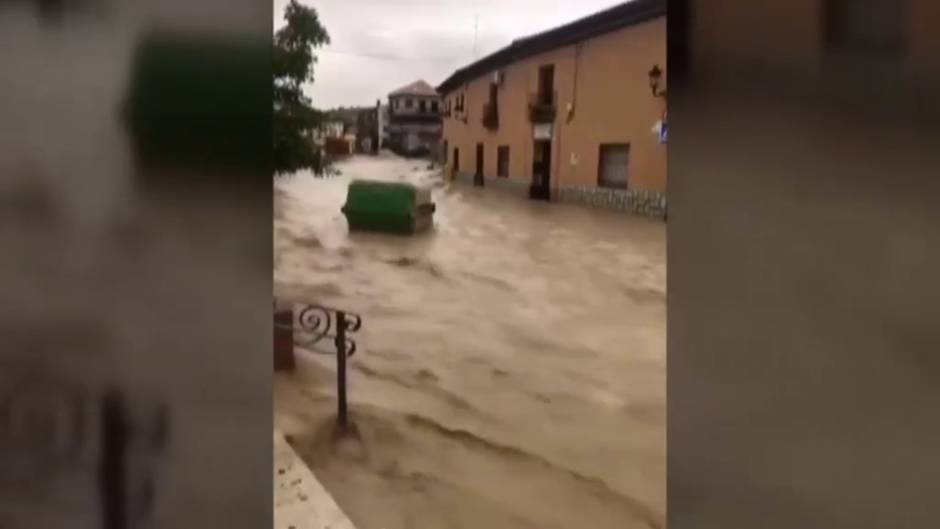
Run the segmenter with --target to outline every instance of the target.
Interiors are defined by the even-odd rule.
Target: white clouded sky
[[[436,86],[455,70],[508,44],[514,39],[560,25],[618,4],[624,0],[300,0],[304,4],[315,7],[331,38],[331,45],[319,51],[314,84],[306,90],[318,108],[371,105],[379,98],[385,102],[388,92],[421,78]],[[289,0],[275,0],[275,29],[283,24],[283,9]],[[477,24],[475,54],[474,49],[475,19]]]

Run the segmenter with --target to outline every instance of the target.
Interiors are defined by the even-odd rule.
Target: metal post
[[[292,307],[289,308],[275,307],[274,320],[274,371],[281,371],[283,370],[290,371],[294,370],[295,366],[294,347],[294,312]]]
[[[338,425],[341,432],[345,433],[348,424],[347,409],[346,366],[347,353],[346,344],[346,335],[347,325],[345,312],[341,311],[337,311],[336,316],[337,329],[335,342],[337,354],[337,380],[338,402]]]

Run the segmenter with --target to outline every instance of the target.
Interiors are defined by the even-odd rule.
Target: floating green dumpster
[[[403,234],[413,234],[429,229],[433,224],[433,216],[435,206],[431,199],[430,189],[403,182],[389,182],[357,180],[349,184],[346,203],[342,209],[351,230],[372,231]]]

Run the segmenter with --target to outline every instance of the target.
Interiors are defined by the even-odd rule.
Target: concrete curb
[[[357,529],[307,466],[287,443],[282,433],[275,429],[274,434],[274,529]]]

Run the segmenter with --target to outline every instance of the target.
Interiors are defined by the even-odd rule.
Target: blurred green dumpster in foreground
[[[349,184],[346,203],[342,209],[351,230],[373,231],[402,234],[413,234],[424,231],[433,226],[433,215],[436,208],[431,199],[430,189],[409,183],[356,180]]]

